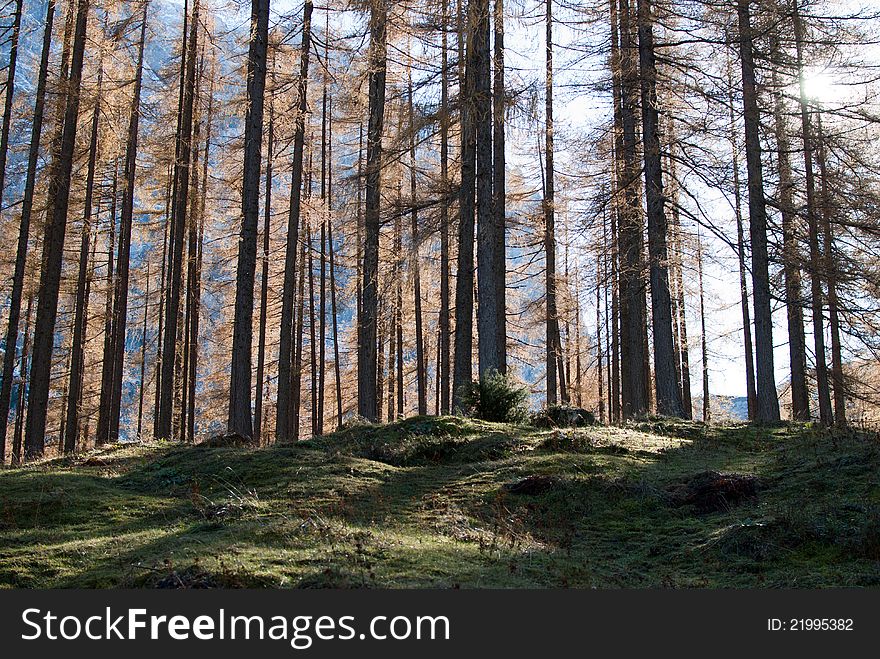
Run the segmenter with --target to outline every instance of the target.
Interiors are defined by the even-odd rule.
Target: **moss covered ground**
[[[596,426],[577,430],[545,430],[460,419],[419,417],[389,425],[358,426],[311,441],[251,449],[164,444],[128,444],[0,472],[0,587],[465,587],[839,587],[880,585],[880,443],[876,435],[855,431],[826,431],[804,426],[711,426],[658,419],[618,428]],[[755,494],[708,510],[682,502],[675,492],[706,471],[757,477]],[[530,477],[544,477],[537,492],[529,494],[509,487]]]

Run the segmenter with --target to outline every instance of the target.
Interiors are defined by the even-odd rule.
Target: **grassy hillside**
[[[620,429],[597,427],[573,431],[546,431],[450,418],[414,418],[389,426],[357,427],[317,440],[260,449],[216,448],[162,444],[122,446],[0,473],[0,585],[24,587],[208,586],[295,587],[801,587],[880,585],[880,444],[877,437],[858,433],[833,434],[804,427],[714,427],[665,421],[647,422]]]

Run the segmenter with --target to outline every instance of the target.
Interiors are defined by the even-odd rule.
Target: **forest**
[[[811,573],[819,585],[864,585],[880,579],[880,501],[875,479],[880,460],[880,5],[868,0],[401,0],[0,0],[0,76],[4,101],[0,139],[0,468],[1,583],[35,586],[167,583],[222,585],[450,585],[719,585],[788,585]],[[264,540],[280,558],[250,549],[227,556],[238,532]],[[651,528],[622,558],[610,558],[619,525],[624,535]],[[765,519],[718,538],[743,505]],[[131,531],[119,549],[94,546],[116,523]],[[798,497],[819,481],[826,497],[798,516]],[[213,565],[168,566],[173,555],[217,557]],[[74,568],[76,553],[96,552],[92,571]],[[182,528],[169,538],[155,524],[164,514]],[[415,542],[427,544],[422,558],[408,557]],[[668,540],[682,532],[690,548]]]

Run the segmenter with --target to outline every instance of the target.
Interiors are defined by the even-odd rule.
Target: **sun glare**
[[[811,70],[807,69],[804,74],[804,90],[807,96],[810,100],[822,103],[832,102],[838,99],[841,92],[839,85],[837,85],[833,76],[822,70]]]

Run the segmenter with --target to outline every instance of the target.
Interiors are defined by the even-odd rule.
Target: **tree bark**
[[[832,363],[831,374],[833,387],[834,421],[836,425],[842,427],[846,425],[846,395],[840,335],[840,314],[837,289],[837,268],[834,256],[834,228],[832,222],[832,199],[829,189],[829,185],[824,137],[820,111],[817,115],[818,148],[817,154],[820,171],[820,192],[822,212],[822,220],[824,268],[828,292],[829,324],[831,341]]]
[[[643,416],[648,410],[646,368],[647,362],[645,296],[645,286],[642,273],[643,234],[641,214],[641,204],[638,186],[639,167],[637,161],[636,114],[636,98],[638,86],[638,72],[635,60],[629,0],[620,0],[618,17],[620,46],[619,74],[620,78],[621,151],[620,178],[618,193],[623,192],[624,201],[618,224],[620,320],[620,356],[622,417],[626,419]]]
[[[377,396],[377,355],[376,351],[378,298],[378,262],[381,194],[382,138],[384,119],[387,47],[386,42],[386,30],[388,6],[387,0],[371,0],[370,10],[369,93],[369,116],[367,144],[365,211],[364,221],[365,231],[363,258],[363,282],[362,319],[359,326],[360,350],[358,357],[358,414],[371,421],[378,421]]]
[[[448,0],[442,0],[441,29],[441,84],[440,117],[440,169],[442,201],[440,205],[440,303],[438,322],[438,357],[439,361],[437,378],[439,395],[438,415],[450,413],[450,301],[449,262],[450,258],[448,197],[449,193],[449,180],[448,167],[449,157],[448,40],[447,32],[449,23],[448,10]]]
[[[254,433],[251,408],[254,287],[257,249],[257,229],[259,214],[263,119],[267,63],[269,0],[252,0],[251,37],[248,61],[247,111],[245,120],[242,213],[243,217],[238,256],[234,329],[233,336],[228,431],[251,439]]]
[[[423,327],[419,254],[420,238],[418,228],[418,214],[416,196],[417,186],[415,134],[416,130],[414,114],[412,76],[408,66],[408,111],[409,121],[410,191],[411,245],[410,259],[413,278],[413,295],[415,320],[417,393],[417,410],[419,415],[427,415],[427,381]]]
[[[758,104],[749,0],[737,0],[743,95],[749,200],[750,238],[752,253],[752,275],[755,323],[756,387],[757,400],[756,417],[757,422],[776,422],[780,419],[774,369],[771,300],[769,277],[769,261],[767,243],[767,217],[759,134],[760,120]]]
[[[311,19],[313,8],[312,0],[305,0],[303,13],[303,27],[298,84],[298,106],[295,118],[294,148],[292,167],[283,288],[279,347],[278,390],[276,416],[276,439],[298,438],[298,410],[295,416],[291,407],[293,401],[298,401],[298,394],[294,395],[294,389],[300,389],[294,382],[294,375],[291,370],[291,363],[294,358],[293,335],[297,322],[294,314],[297,295],[295,278],[297,273],[298,234],[301,223],[301,207],[303,172],[303,161],[309,65],[309,56],[311,45]]]
[[[474,119],[476,126],[477,171],[476,192],[478,315],[478,365],[480,378],[490,374],[506,372],[504,323],[505,307],[504,295],[506,270],[504,244],[504,225],[494,207],[496,192],[503,195],[503,180],[499,190],[493,192],[493,184],[498,183],[493,170],[493,135],[503,134],[503,104],[498,117],[498,99],[493,99],[490,47],[490,13],[489,0],[469,0],[475,6],[477,22],[473,30],[474,66]],[[497,76],[499,62],[503,71],[503,56],[501,62],[497,61],[498,45],[496,41],[496,74],[495,85],[499,83]],[[496,34],[499,26],[496,6],[495,20]],[[503,14],[500,21],[503,34]]]
[[[62,439],[64,454],[71,453],[76,450],[79,437],[79,417],[82,397],[84,350],[88,304],[87,289],[89,261],[89,249],[91,241],[91,225],[92,203],[97,156],[99,128],[101,112],[103,73],[103,64],[100,64],[91,127],[85,192],[84,209],[79,257],[72,343],[71,348],[71,365],[68,389],[68,400],[65,425],[66,431]]]
[[[104,438],[99,437],[98,441],[111,442],[119,440],[121,404],[127,326],[130,258],[137,162],[140,110],[147,18],[149,3],[145,1],[143,11],[134,89],[131,103],[124,168],[124,185],[117,260],[117,271],[112,328],[113,372],[110,402],[110,412],[108,434]]]
[[[186,50],[183,95],[178,134],[178,150],[175,165],[175,191],[171,225],[168,284],[166,294],[162,365],[160,405],[157,439],[172,439],[174,424],[175,371],[178,366],[177,340],[180,329],[179,324],[184,238],[189,191],[193,124],[193,109],[195,93],[196,73],[195,61],[198,48],[199,14],[200,0],[195,0],[192,12]]]
[[[14,372],[15,359],[18,341],[22,299],[30,233],[30,223],[32,215],[37,169],[45,108],[45,98],[56,0],[49,0],[47,9],[35,101],[32,119],[32,125],[15,263],[14,268],[6,335],[2,377],[0,384],[0,465],[5,461],[5,448]],[[22,417],[19,410],[17,418]]]
[[[638,0],[638,24],[641,91],[645,189],[647,205],[649,255],[650,259],[651,301],[653,328],[653,356],[657,411],[664,416],[684,417],[680,388],[676,377],[672,325],[671,300],[669,285],[667,237],[668,225],[664,207],[664,196],[662,176],[662,161],[660,149],[656,59],[654,49],[653,18],[650,0]]]
[[[806,344],[803,312],[804,304],[800,269],[799,265],[797,216],[793,198],[794,188],[790,159],[791,147],[784,116],[784,101],[775,67],[774,66],[772,84],[774,91],[774,126],[776,142],[778,177],[778,193],[782,224],[783,249],[782,256],[785,285],[787,325],[789,341],[790,382],[793,420],[806,421],[810,419],[810,403],[806,375]],[[778,40],[773,38],[771,49],[778,51]]]
[[[264,204],[264,220],[262,240],[261,279],[256,387],[254,419],[254,442],[260,444],[262,440],[263,414],[263,405],[265,380],[266,329],[267,319],[271,221],[274,143],[275,139],[274,126],[274,104],[270,99],[269,122],[268,126],[265,193]]]
[[[28,411],[25,433],[25,458],[37,458],[44,455],[46,420],[59,289],[70,192],[71,177],[77,130],[83,62],[85,51],[89,0],[78,0],[70,70],[66,85],[66,95],[63,126],[58,150],[53,154],[48,191],[49,203],[34,335],[34,355],[31,366]]]

